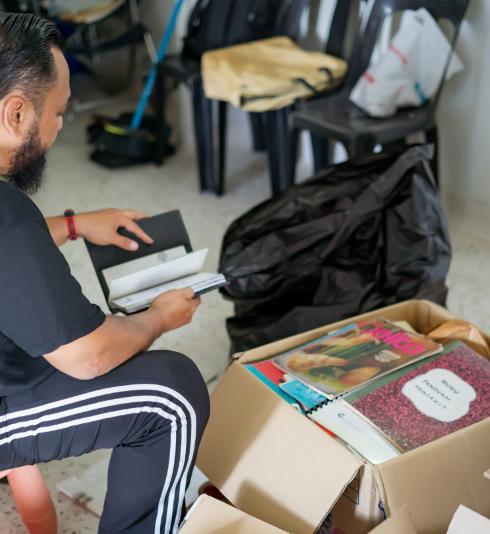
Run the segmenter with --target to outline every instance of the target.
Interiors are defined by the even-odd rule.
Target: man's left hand
[[[78,235],[90,242],[99,245],[114,245],[127,250],[135,251],[138,247],[138,243],[117,233],[118,227],[123,227],[149,245],[154,242],[140,227],[135,221],[149,217],[146,215],[134,210],[129,210],[105,209],[103,210],[76,214],[75,219]]]

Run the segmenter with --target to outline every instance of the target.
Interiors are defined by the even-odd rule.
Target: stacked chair
[[[70,5],[64,0],[49,0],[48,4],[37,0],[3,0],[4,8],[11,12],[29,12],[53,21],[66,37],[66,53],[74,58],[84,66],[97,84],[108,94],[122,93],[131,84],[136,67],[136,49],[138,45],[144,45],[152,62],[156,62],[156,53],[150,31],[141,23],[139,13],[139,0],[113,0],[109,3],[101,3],[99,7],[95,1],[87,1],[87,9],[78,12],[62,11]],[[95,107],[95,104],[78,105],[79,110]],[[110,53],[118,53],[117,66],[112,60]],[[124,50],[125,56],[121,55]]]
[[[299,133],[303,130],[308,130],[314,137],[313,147],[316,170],[328,164],[329,142],[339,142],[343,144],[350,160],[372,152],[377,145],[386,146],[392,143],[405,139],[407,135],[419,132],[425,132],[427,142],[434,143],[436,151],[432,164],[434,178],[438,181],[437,147],[438,139],[435,113],[444,83],[445,76],[442,77],[438,90],[433,98],[417,108],[401,109],[392,117],[380,119],[370,117],[349,100],[350,93],[369,65],[372,53],[380,35],[382,26],[387,17],[398,11],[426,8],[436,20],[445,19],[452,23],[454,30],[452,45],[453,50],[469,0],[375,0],[366,9],[361,21],[350,59],[344,85],[340,92],[300,103],[297,110],[292,113],[289,124],[290,128],[289,149],[279,148],[283,161],[280,167],[282,173],[279,179],[285,188],[294,183],[298,151]],[[341,31],[341,28],[332,26],[332,31]],[[339,0],[338,4],[343,4],[344,0]]]
[[[195,52],[191,53],[195,39],[196,31],[206,14],[206,10],[212,7],[213,0],[198,2],[188,22],[188,31],[183,52],[177,55],[167,56],[160,65],[160,73],[164,79],[172,79],[180,83],[186,83],[192,94],[194,121],[200,186],[201,192],[210,192],[220,196],[224,191],[227,111],[227,102],[214,102],[205,97],[202,83],[200,57]],[[280,0],[277,4],[275,21],[269,31],[263,30],[256,38],[263,38],[282,35],[295,38],[298,32],[300,18],[309,0]],[[254,139],[254,150],[260,150],[266,148],[264,140],[264,115],[250,114]],[[229,21],[229,10],[215,10],[213,23],[218,28],[226,28],[232,23],[239,25],[240,21]],[[248,22],[252,12],[241,8],[234,16],[244,16]],[[213,113],[217,105],[218,112],[217,136],[214,128]],[[287,131],[287,125],[283,123],[280,127],[284,136]],[[227,44],[237,44],[244,41],[238,37],[235,41]],[[222,42],[219,47],[225,46]]]

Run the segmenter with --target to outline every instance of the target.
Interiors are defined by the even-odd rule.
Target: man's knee
[[[200,426],[203,431],[209,417],[209,396],[205,382],[196,364],[188,357],[176,352],[167,350],[156,350],[139,354],[127,362],[130,373],[134,373],[134,378],[142,379],[168,387],[181,394],[191,406],[195,412]]]

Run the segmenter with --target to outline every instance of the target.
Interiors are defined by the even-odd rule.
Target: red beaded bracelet
[[[75,217],[74,219],[75,212],[72,210],[66,210],[64,213],[66,220],[68,232],[68,239],[74,241],[72,240],[77,240],[79,236],[78,236],[76,228]]]

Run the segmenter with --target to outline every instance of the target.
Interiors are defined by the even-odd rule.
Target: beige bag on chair
[[[259,112],[281,108],[294,102],[296,98],[313,96],[316,91],[323,91],[340,83],[347,69],[347,64],[344,60],[318,52],[307,52],[301,49],[289,37],[275,37],[206,52],[202,58],[202,76],[206,98],[230,102],[234,105],[248,111]]]

